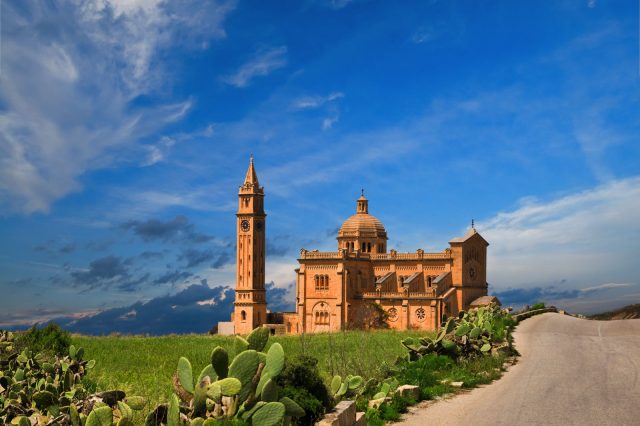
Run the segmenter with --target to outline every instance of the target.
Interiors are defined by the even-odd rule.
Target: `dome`
[[[372,238],[381,238],[386,239],[387,237],[386,231],[381,221],[374,216],[368,213],[368,200],[362,195],[357,201],[357,208],[356,213],[350,217],[343,223],[338,232],[338,238],[358,236]]]
[[[382,223],[375,217],[367,213],[356,213],[347,219],[340,228],[338,234],[339,237],[346,236],[345,233],[350,234],[359,231],[361,237],[365,235],[375,237],[381,237],[386,238],[386,231]]]

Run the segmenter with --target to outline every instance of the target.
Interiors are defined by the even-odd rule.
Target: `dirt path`
[[[406,425],[568,425],[640,425],[640,319],[615,321],[592,321],[551,313],[530,318],[519,325],[514,335],[516,347],[522,355],[517,363],[498,381],[447,400],[439,401],[429,406],[412,410],[401,424]]]

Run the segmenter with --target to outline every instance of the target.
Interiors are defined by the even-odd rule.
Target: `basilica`
[[[355,328],[384,327],[401,330],[414,329],[435,330],[445,316],[455,315],[461,310],[466,310],[473,302],[487,294],[486,270],[487,242],[472,226],[464,236],[452,239],[442,252],[428,253],[419,248],[413,252],[400,252],[387,248],[388,236],[384,224],[369,212],[369,202],[363,192],[356,202],[355,214],[345,220],[338,232],[336,252],[301,249],[295,274],[296,286],[296,312],[270,312],[267,307],[265,293],[265,251],[266,215],[264,209],[264,188],[260,186],[252,158],[244,182],[240,188],[237,221],[236,283],[234,309],[231,322],[219,323],[220,334],[245,334],[262,324],[278,334],[329,332]]]

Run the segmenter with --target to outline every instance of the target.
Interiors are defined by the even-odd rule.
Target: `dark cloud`
[[[135,279],[129,270],[132,263],[132,258],[124,258],[110,255],[95,260],[90,263],[88,271],[73,271],[70,275],[73,281],[73,285],[77,287],[82,287],[86,290],[90,290],[98,288],[109,289],[116,289],[124,291],[133,292],[143,284],[149,280],[149,272]],[[63,280],[58,275],[50,278],[54,282],[62,282]]]
[[[295,299],[289,300],[291,295],[295,295],[294,284],[292,283],[286,288],[275,287],[275,283],[273,281],[266,284],[266,295],[268,308],[273,312],[290,312],[295,311]]]
[[[128,292],[133,292],[140,288],[143,284],[149,281],[150,277],[150,273],[146,273],[139,278],[133,279],[125,280],[116,284],[115,287],[120,290]]]
[[[174,284],[183,281],[192,276],[193,274],[187,271],[173,270],[175,271],[170,271],[164,274],[153,281],[154,284],[169,284],[167,283]]]
[[[64,254],[68,254],[74,252],[76,249],[76,245],[73,243],[67,243],[59,248],[58,251],[60,253]]]
[[[178,257],[178,261],[186,261],[185,267],[189,268],[194,267],[206,262],[213,260],[216,256],[214,252],[210,250],[205,250],[187,249],[182,252]]]
[[[84,247],[89,250],[98,252],[103,251],[110,247],[113,243],[113,241],[109,240],[108,241],[104,241],[98,242],[97,241],[91,242],[86,243]]]
[[[267,239],[266,244],[266,255],[269,257],[282,257],[286,255],[290,251],[290,247],[283,244],[279,244],[270,239]]]
[[[56,241],[52,239],[33,247],[34,252],[39,252],[46,253],[51,255],[60,254],[70,254],[76,250],[76,244],[67,242],[61,245]]]
[[[108,309],[95,314],[80,317],[59,311],[42,307],[36,310],[13,313],[0,313],[0,325],[5,328],[25,328],[38,321],[43,322],[43,318],[57,323],[69,331],[91,335],[105,335],[114,332],[129,334],[142,334],[159,335],[171,333],[205,333],[220,321],[229,321],[233,310],[234,292],[232,288],[219,286],[213,288],[209,287],[207,281],[203,279],[200,284],[194,284],[175,294],[158,297],[145,302],[139,301],[128,306]],[[287,295],[292,295],[293,283],[287,288],[276,288],[272,282],[266,285],[268,306],[271,311],[295,311],[295,304],[293,300],[287,300]],[[17,327],[16,323],[24,324]]]
[[[228,321],[232,312],[234,299],[233,290],[227,287],[218,287],[210,288],[204,280],[202,284],[194,284],[176,294],[158,297],[146,302],[138,302],[125,307],[108,309],[94,315],[82,318],[60,317],[53,320],[69,331],[92,335],[103,335],[115,332],[130,334],[142,334],[159,335],[171,333],[205,333],[220,321]]]
[[[154,241],[169,242],[182,242],[201,243],[209,241],[214,237],[196,232],[195,227],[185,216],[180,215],[171,220],[165,221],[157,219],[149,219],[145,221],[131,220],[121,225],[120,228],[131,232],[146,242]]]
[[[21,278],[23,279],[18,279],[7,281],[6,283],[11,286],[21,287],[24,286],[31,284],[33,282],[33,278]]]
[[[331,237],[335,238],[337,235],[341,227],[341,225],[338,225],[334,227],[327,230],[326,233],[327,237]]]
[[[160,259],[164,257],[164,253],[157,251],[144,251],[138,255],[138,257],[145,260],[156,259]]]
[[[581,293],[580,290],[568,290],[558,289],[552,285],[548,287],[518,288],[512,288],[492,293],[499,298],[503,305],[512,306],[530,305],[540,301],[547,302],[560,299],[569,299],[578,297]]]
[[[228,263],[231,258],[229,254],[227,252],[223,252],[219,254],[215,260],[210,266],[214,269],[218,269],[222,267]]]

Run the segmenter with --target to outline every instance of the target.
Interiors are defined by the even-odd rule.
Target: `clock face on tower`
[[[261,221],[257,221],[255,224],[255,226],[256,230],[261,231],[263,228],[263,223]]]
[[[474,268],[472,266],[469,270],[469,275],[471,279],[474,279],[476,274],[476,272]]]
[[[248,232],[250,229],[250,224],[248,220],[242,220],[241,223],[241,228],[244,232]]]

